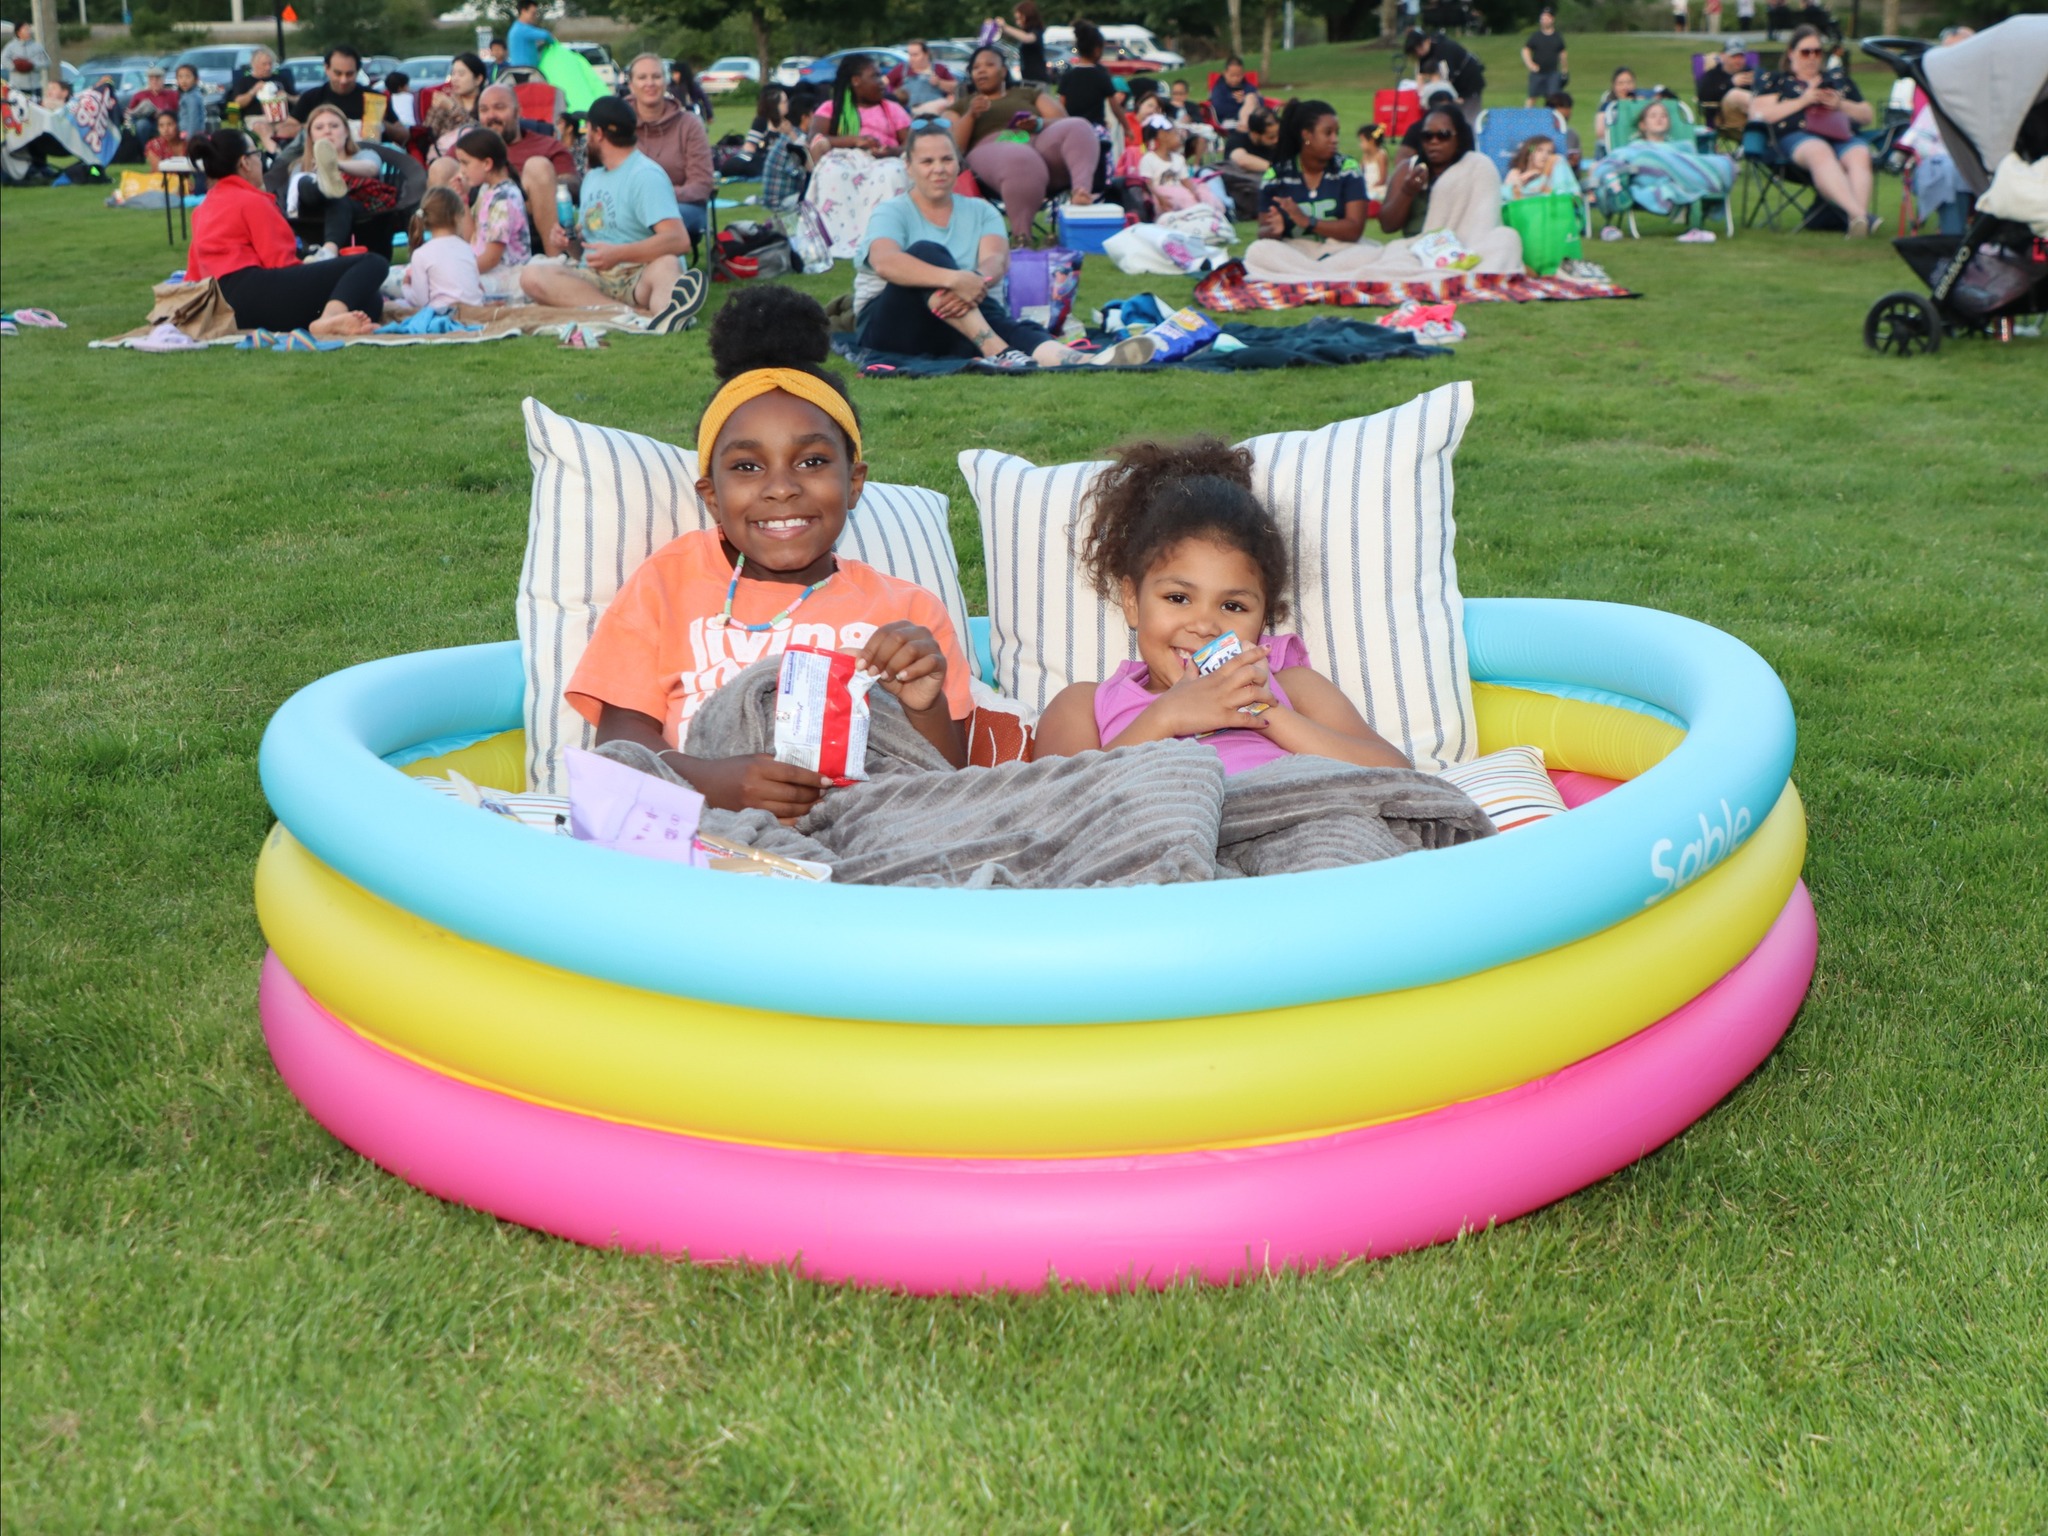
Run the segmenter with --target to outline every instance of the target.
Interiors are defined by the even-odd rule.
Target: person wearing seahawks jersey
[[[1366,222],[1368,196],[1358,166],[1339,152],[1340,121],[1333,107],[1323,101],[1293,101],[1283,109],[1272,161],[1259,186],[1258,238],[1248,247],[1244,260],[1248,275],[1277,280],[1344,280]]]

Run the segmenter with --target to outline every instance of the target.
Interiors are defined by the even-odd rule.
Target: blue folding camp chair
[[[1561,160],[1566,154],[1567,140],[1554,112],[1550,108],[1500,107],[1485,109],[1480,115],[1475,134],[1475,147],[1492,161],[1501,175],[1505,177],[1520,146],[1530,138],[1541,136],[1551,138]],[[1586,233],[1591,234],[1590,212],[1581,198]]]

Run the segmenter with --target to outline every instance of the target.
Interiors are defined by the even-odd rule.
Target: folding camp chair
[[[521,118],[549,123],[551,133],[562,118],[565,104],[561,89],[544,81],[531,81],[513,86]]]
[[[1519,147],[1531,137],[1548,137],[1556,146],[1560,157],[1566,152],[1566,136],[1558,124],[1556,115],[1550,108],[1501,107],[1484,110],[1480,115],[1475,136],[1476,148],[1494,162],[1501,174],[1505,176]]]
[[[1715,153],[1713,132],[1700,129],[1690,108],[1676,98],[1666,96],[1635,98],[1615,103],[1609,123],[1609,153],[1640,138],[1639,120],[1652,104],[1661,102],[1673,118],[1673,136],[1690,135],[1695,148],[1702,154]],[[1717,203],[1726,234],[1733,238],[1735,227],[1732,192],[1728,197],[1705,200],[1709,218]],[[1624,214],[1631,238],[1641,238],[1633,204]]]
[[[1741,226],[1749,229],[1759,223],[1776,233],[1788,216],[1795,230],[1803,224],[1808,214],[1801,199],[1813,186],[1805,169],[1779,151],[1764,126],[1753,123],[1747,126],[1742,139],[1737,198],[1741,205],[1739,213]]]
[[[1548,108],[1501,107],[1486,109],[1481,113],[1475,135],[1475,147],[1494,163],[1501,176],[1505,177],[1520,146],[1530,138],[1541,136],[1553,141],[1560,161],[1566,156],[1567,139],[1554,111]],[[1592,234],[1590,209],[1582,196],[1581,208],[1586,234]]]

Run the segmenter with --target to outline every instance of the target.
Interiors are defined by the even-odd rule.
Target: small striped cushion
[[[1498,832],[1503,832],[1567,812],[1568,807],[1545,769],[1545,755],[1539,746],[1512,746],[1442,770],[1439,777],[1462,790],[1484,810]]]
[[[552,793],[562,788],[561,753],[566,747],[590,748],[590,728],[563,699],[564,691],[608,603],[631,572],[654,551],[680,535],[713,525],[694,488],[698,475],[697,454],[643,435],[578,422],[529,397],[522,403],[533,479],[528,543],[520,581],[517,616],[525,673],[527,784],[533,791]],[[837,546],[841,551],[891,575],[920,584],[940,597],[970,658],[966,608],[950,534],[948,500],[930,489],[869,481]]]
[[[1428,770],[1468,760],[1478,751],[1455,562],[1452,461],[1473,409],[1472,387],[1459,381],[1376,415],[1251,440],[1256,490],[1277,518],[1295,559],[1290,619],[1277,627],[1300,635],[1317,670],[1332,679],[1376,728]],[[1119,608],[1098,598],[1075,563],[1073,537],[1097,463],[1040,467],[992,449],[961,453],[960,464],[977,503],[984,545],[996,684],[1035,715],[1070,681],[1102,681],[1136,650]]]

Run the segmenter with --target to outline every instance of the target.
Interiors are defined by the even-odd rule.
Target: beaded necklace
[[[809,585],[782,611],[766,622],[736,625],[746,633],[757,633],[790,628],[792,616],[802,603],[828,582],[835,573],[836,569]],[[711,628],[720,629],[734,624],[732,610],[737,588],[744,566],[745,558],[743,554],[736,554],[734,566],[721,613],[711,621]]]

